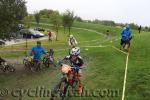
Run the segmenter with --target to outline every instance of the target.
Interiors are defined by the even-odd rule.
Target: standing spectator
[[[48,32],[49,40],[50,41],[52,41],[51,37],[52,35],[51,31]]]
[[[141,32],[141,27],[142,29],[141,24],[139,28],[138,26],[139,35]]]
[[[106,32],[107,38],[109,35],[109,30],[107,30]]]

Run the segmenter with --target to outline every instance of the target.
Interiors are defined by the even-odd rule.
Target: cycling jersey
[[[63,59],[68,60],[69,60],[71,64],[77,66],[81,67],[84,63],[82,57],[80,56],[78,56],[76,60],[72,61],[72,56],[68,55],[70,56],[67,56]]]
[[[131,29],[129,28],[124,28],[122,32],[121,33],[121,37],[122,41],[126,41],[130,39],[131,37]]]
[[[46,53],[43,47],[39,46],[34,46],[36,47],[33,47],[31,51],[31,55],[34,55],[34,59],[41,60],[42,54],[46,54]]]
[[[75,38],[69,38],[69,41],[68,42],[70,46],[73,45],[77,45],[77,42]]]

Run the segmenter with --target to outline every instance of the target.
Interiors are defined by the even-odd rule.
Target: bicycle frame
[[[59,97],[62,99],[60,100],[64,100],[65,97],[68,90],[68,92],[70,91],[72,93],[76,92],[76,89],[80,95],[83,91],[84,87],[81,83],[80,78],[81,76],[76,69],[81,69],[81,68],[77,66],[74,66],[69,68],[72,68],[68,70],[70,71],[66,72],[64,71],[66,70],[62,70],[62,74],[63,76],[58,83],[54,88],[52,92],[52,94],[50,100],[54,100],[55,96],[56,98],[55,94],[59,94]],[[63,65],[65,66],[61,68],[67,68],[67,65],[62,63],[64,62],[61,60],[58,62],[62,67]],[[71,89],[68,88],[71,87]]]
[[[73,86],[75,81],[80,81],[80,79],[81,75],[73,69],[67,73],[68,82],[70,86]]]
[[[32,59],[29,61],[28,59],[24,59],[23,63],[28,65],[25,65],[25,67],[29,68],[31,70],[36,69],[34,70],[39,70],[40,68],[40,66],[42,62],[40,60],[36,59]]]

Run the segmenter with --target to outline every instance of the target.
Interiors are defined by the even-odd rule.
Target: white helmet
[[[71,33],[70,38],[73,38],[73,35]]]
[[[80,53],[80,48],[78,47],[74,47],[76,48],[72,48],[70,52],[71,56],[72,55],[78,56]]]

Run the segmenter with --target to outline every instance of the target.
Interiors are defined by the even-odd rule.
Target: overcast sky
[[[133,22],[139,25],[150,26],[150,11],[149,13],[150,7],[150,0],[26,0],[27,2],[27,8],[29,13],[33,13],[42,9],[50,9],[57,10],[61,12],[63,12],[67,9],[74,11],[75,15],[77,15],[84,19],[89,19],[94,20],[92,19],[108,20],[112,20],[116,22],[118,22],[127,23],[125,22],[131,23]]]

